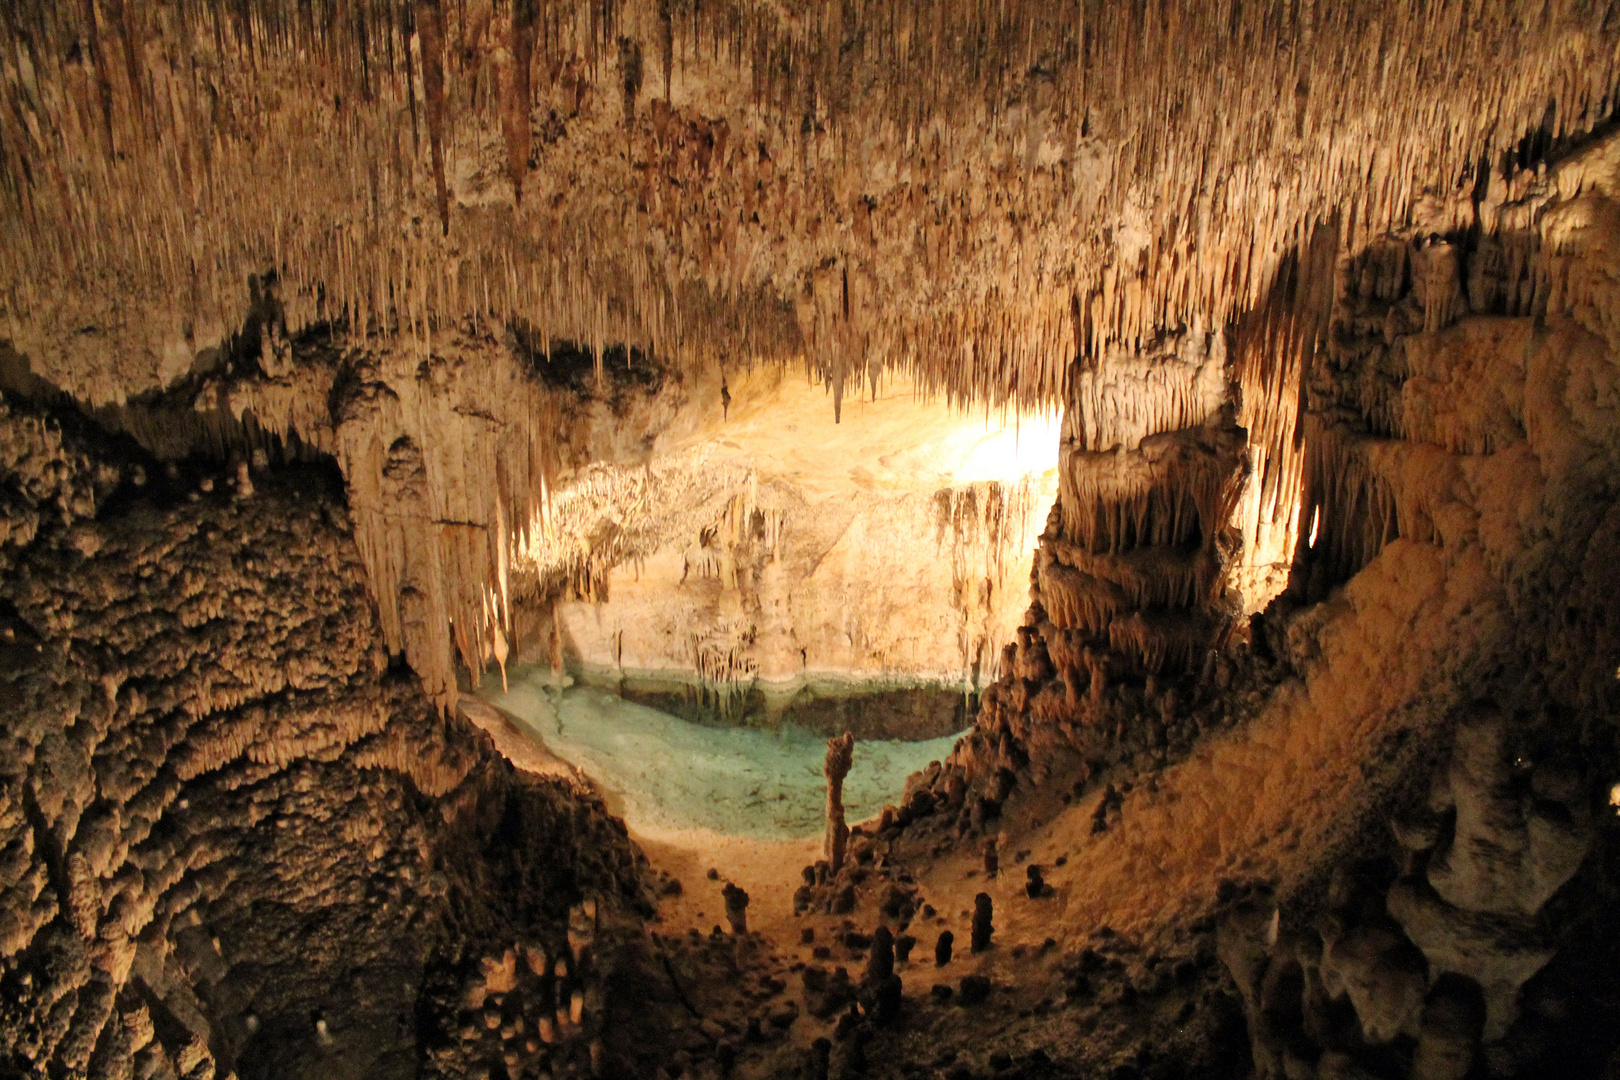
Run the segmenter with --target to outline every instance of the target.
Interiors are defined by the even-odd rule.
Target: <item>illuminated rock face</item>
[[[808,681],[930,683],[974,691],[994,676],[999,650],[1026,608],[1031,552],[1054,492],[1056,436],[1051,416],[966,414],[919,398],[909,380],[894,380],[859,400],[847,399],[836,422],[824,388],[774,370],[733,379],[727,412],[639,468],[598,467],[560,488],[513,561],[514,590],[560,597],[552,612],[537,611],[538,628],[524,634],[536,660],[546,660],[553,616],[564,662],[597,678],[700,682],[725,694],[757,685],[779,697]]]

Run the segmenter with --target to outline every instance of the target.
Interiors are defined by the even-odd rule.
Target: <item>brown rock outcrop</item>
[[[101,1076],[164,1074],[290,1075],[318,1059],[342,1071],[384,1076],[416,1059],[459,1076],[463,1068],[422,1050],[457,1025],[462,994],[436,998],[434,988],[472,956],[497,957],[484,986],[497,995],[510,983],[512,942],[563,938],[568,908],[583,892],[625,912],[639,904],[639,879],[623,828],[564,786],[516,774],[463,719],[440,717],[409,672],[390,669],[336,477],[320,465],[256,470],[249,485],[211,483],[211,465],[165,470],[127,445],[115,446],[74,416],[0,402],[0,483],[8,528],[0,547],[0,633],[7,715],[0,807],[7,872],[0,896],[0,1071]]]

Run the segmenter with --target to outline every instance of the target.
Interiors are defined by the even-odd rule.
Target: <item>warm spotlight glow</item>
[[[963,434],[972,441],[967,444],[967,454],[956,471],[959,481],[1011,480],[1048,471],[1056,466],[1061,419],[1057,412],[1043,414],[1030,414],[987,423],[969,420],[964,425]]]

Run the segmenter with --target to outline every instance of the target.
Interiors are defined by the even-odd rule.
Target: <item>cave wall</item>
[[[637,352],[588,355],[570,343],[539,340],[522,325],[500,328],[474,320],[441,335],[430,347],[396,335],[356,336],[341,326],[325,325],[291,336],[273,277],[253,280],[256,310],[219,350],[168,386],[91,411],[101,426],[131,435],[140,448],[166,464],[200,454],[224,465],[221,484],[252,489],[251,471],[279,461],[334,461],[341,472],[355,536],[388,653],[403,655],[441,710],[454,707],[460,670],[476,683],[486,665],[518,646],[512,621],[514,553],[536,529],[549,494],[587,466],[645,466],[655,452],[719,418],[721,373],[711,366],[680,373]],[[71,409],[83,405],[33,370],[29,357],[0,346],[0,390]]]
[[[844,403],[840,420],[820,382],[774,367],[729,373],[723,413],[682,441],[666,440],[640,468],[597,464],[556,489],[526,543],[515,546],[510,574],[520,621],[531,618],[521,659],[550,664],[552,644],[568,671],[602,681],[639,680],[707,687],[720,694],[789,694],[807,683],[939,684],[974,691],[994,676],[999,649],[1022,615],[1032,546],[1056,483],[1054,416],[964,412],[923,396],[909,379],[893,378]],[[522,597],[539,602],[528,613]]]
[[[707,682],[720,688],[801,682],[809,679],[957,685],[976,690],[981,679],[993,676],[999,644],[1017,623],[1043,485],[1023,477],[1008,484],[986,482],[924,495],[856,494],[817,506],[787,484],[758,486],[714,502],[712,520],[679,548],[625,562],[605,579],[600,593],[556,606],[565,659],[599,677],[646,676]]]
[[[0,778],[4,894],[0,894],[0,1071],[8,1075],[99,1076],[462,1075],[481,1058],[499,1063],[505,1046],[461,1039],[457,1022],[467,972],[515,947],[566,954],[570,909],[591,897],[604,919],[639,916],[639,872],[623,827],[580,791],[515,772],[464,719],[442,716],[408,668],[391,666],[338,478],[329,465],[227,470],[191,459],[173,468],[78,417],[8,400],[0,406],[6,533],[0,549],[6,750]],[[558,1058],[585,1053],[591,1034],[581,1027],[543,1049]]]
[[[1294,617],[1287,642],[1310,667],[1333,619],[1333,583],[1349,578],[1346,595],[1379,563],[1438,553],[1437,582],[1460,617],[1448,649],[1464,661],[1434,663],[1413,700],[1444,718],[1434,738],[1442,751],[1388,816],[1390,834],[1367,845],[1380,859],[1341,858],[1313,917],[1297,898],[1282,911],[1300,921],[1258,952],[1241,928],[1268,904],[1252,904],[1228,922],[1226,961],[1245,992],[1258,1067],[1279,1075],[1292,1059],[1321,1052],[1341,1063],[1412,1054],[1414,1076],[1462,1076],[1477,1066],[1493,1075],[1594,1074],[1606,1065],[1614,1043],[1591,1018],[1616,991],[1602,967],[1613,931],[1602,915],[1612,894],[1613,808],[1606,797],[1616,770],[1614,581],[1607,569],[1616,555],[1617,343],[1608,314],[1617,300],[1602,270],[1616,241],[1613,136],[1579,148],[1534,177],[1522,176],[1478,202],[1480,233],[1434,231],[1376,245],[1346,264],[1331,337],[1308,377],[1306,511],[1316,523],[1301,554],[1296,596],[1319,604]],[[1354,1029],[1328,1003],[1345,995],[1354,1006]]]
[[[944,768],[909,785],[906,818],[970,835],[1014,828],[1003,815],[1030,814],[1052,836],[1089,824],[1090,841],[1045,878],[1062,899],[1064,923],[1151,937],[1220,913],[1219,953],[1244,1005],[1258,1076],[1598,1075],[1616,1048],[1597,1015],[1616,998],[1611,976],[1614,812],[1608,796],[1620,766],[1616,548],[1620,535],[1613,480],[1620,458],[1620,348],[1610,320],[1619,141],[1607,133],[1579,142],[1548,164],[1435,205],[1431,221],[1339,257],[1326,333],[1304,355],[1295,503],[1300,534],[1291,583],[1223,643],[1211,637],[1199,663],[1145,677],[1137,644],[1092,645],[1093,670],[1063,662],[1047,581],[1037,572],[1030,612],[972,732]],[[1077,544],[1061,497],[1042,542],[1045,573]],[[1100,662],[1120,673],[1091,698],[1074,701],[1073,670],[1095,687]]]

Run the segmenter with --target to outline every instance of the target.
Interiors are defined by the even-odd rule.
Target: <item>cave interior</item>
[[[0,5],[0,1078],[143,1080],[852,1080],[1620,1080],[1620,5],[1599,0],[412,0],[12,0]]]

